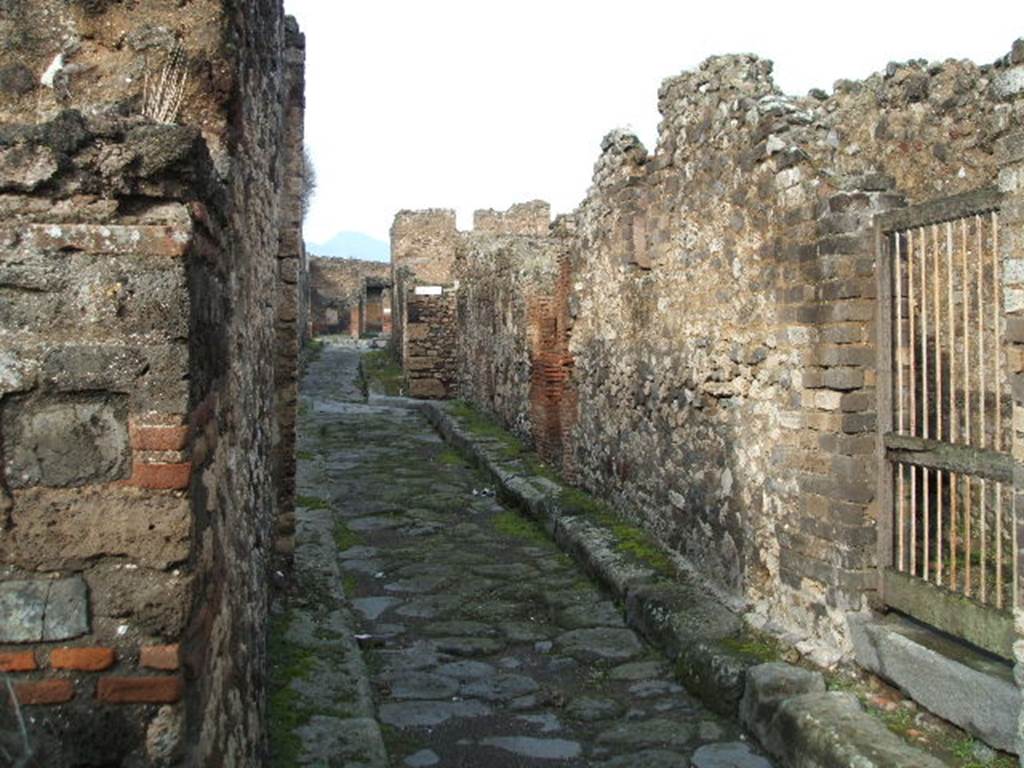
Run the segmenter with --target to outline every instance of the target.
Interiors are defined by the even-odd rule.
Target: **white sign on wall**
[[[440,295],[444,292],[442,286],[415,286],[415,295],[424,295],[435,296]]]

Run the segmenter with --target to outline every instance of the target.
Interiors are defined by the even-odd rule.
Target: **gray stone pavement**
[[[496,500],[482,475],[448,448],[416,409],[365,403],[355,381],[359,352],[350,346],[329,343],[302,382],[296,584],[275,605],[276,632],[270,646],[274,688],[270,704],[275,765],[510,766],[606,766],[724,768],[770,768],[772,764],[753,749],[735,724],[708,711],[675,682],[666,662],[624,623],[619,607],[535,526]],[[389,762],[383,762],[372,720],[378,724]],[[351,633],[362,647],[361,659],[352,659]]]

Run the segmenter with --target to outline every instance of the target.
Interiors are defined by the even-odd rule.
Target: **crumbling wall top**
[[[482,209],[474,212],[474,225],[473,230],[476,234],[544,236],[548,234],[551,219],[550,204],[540,199],[527,202],[514,204],[504,212],[491,209]]]

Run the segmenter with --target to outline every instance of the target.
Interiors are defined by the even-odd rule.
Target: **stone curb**
[[[904,742],[863,709],[852,695],[826,691],[822,674],[781,662],[765,663],[729,646],[742,632],[742,619],[684,573],[672,579],[614,549],[615,533],[599,522],[564,510],[558,496],[567,487],[533,473],[523,464],[502,454],[500,441],[475,435],[464,429],[440,401],[422,401],[418,407],[447,442],[482,468],[494,481],[499,494],[537,522],[559,546],[625,605],[625,621],[673,661],[679,680],[711,710],[738,719],[774,757],[790,768],[835,768],[858,765],[874,768],[942,768],[943,763]]]
[[[386,748],[376,715],[371,678],[356,637],[356,621],[347,595],[331,595],[318,616],[315,611],[299,610],[296,632],[286,635],[292,644],[312,650],[336,648],[344,652],[343,673],[349,679],[354,711],[350,717],[317,716],[297,731],[303,743],[304,760],[315,762],[326,758],[327,753],[345,756],[345,764],[365,768],[385,768],[389,765]],[[337,585],[343,584],[340,553],[333,544],[333,517],[326,510],[308,510],[297,519],[295,563],[296,570],[314,583]],[[329,631],[328,638],[321,639],[306,630],[315,626]]]

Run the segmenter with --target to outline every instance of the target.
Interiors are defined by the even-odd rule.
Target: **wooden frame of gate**
[[[1012,412],[1005,359],[998,213],[1002,197],[997,190],[986,189],[882,214],[874,219],[878,286],[877,369],[879,513],[878,526],[879,591],[882,604],[1000,656],[1012,659],[1013,626],[1011,611],[1019,594],[1010,420]]]

